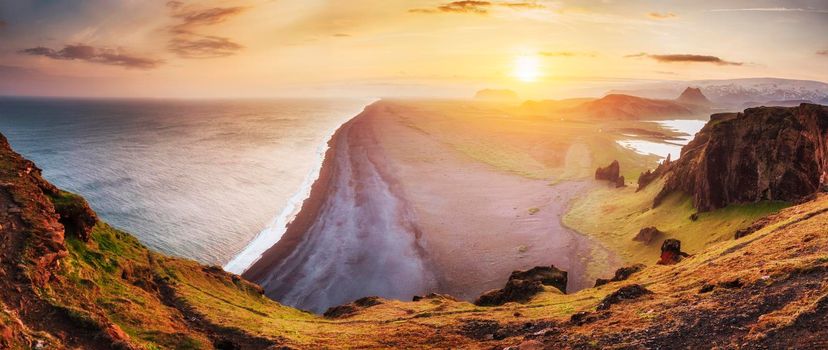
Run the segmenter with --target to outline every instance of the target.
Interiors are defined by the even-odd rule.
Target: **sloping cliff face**
[[[667,173],[665,185],[653,202],[657,206],[668,195],[676,191],[682,191],[692,196],[695,208],[702,212],[724,207],[732,203],[753,202],[763,200],[798,201],[819,191],[825,183],[828,169],[828,107],[810,104],[790,108],[774,107],[750,108],[741,113],[713,114],[710,121],[682,151],[680,159],[674,162]]]
[[[187,261],[168,258],[149,251],[129,235],[114,229],[101,222],[83,198],[60,190],[42,178],[40,168],[11,150],[8,141],[0,134],[0,349],[50,349],[73,348],[93,349],[210,348],[226,346],[261,348],[281,343],[278,337],[258,337],[214,323],[192,308],[192,302],[184,298],[188,285],[231,298],[242,296],[266,300],[258,287],[235,276]]]

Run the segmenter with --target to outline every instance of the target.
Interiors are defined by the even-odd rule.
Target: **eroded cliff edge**
[[[654,205],[658,205],[667,196],[677,190],[692,195],[694,207],[702,212],[718,209],[733,203],[745,203],[767,200],[795,202],[819,192],[828,181],[828,107],[811,104],[802,104],[796,108],[766,107],[750,108],[741,113],[714,114],[706,125],[682,151],[681,158],[671,163],[666,173],[666,183],[654,200]]]

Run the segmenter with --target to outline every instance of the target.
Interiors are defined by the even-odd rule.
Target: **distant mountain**
[[[782,100],[780,101],[771,101],[759,102],[753,101],[744,103],[740,108],[744,109],[756,107],[796,107],[804,103],[809,104],[813,104],[814,102],[810,100]]]
[[[764,103],[768,101],[805,100],[824,103],[828,100],[828,84],[817,81],[782,79],[776,78],[748,78],[744,79],[714,80],[680,81],[674,81],[631,85],[627,87],[609,91],[610,94],[627,94],[651,98],[671,98],[677,95],[688,85],[698,87],[703,94],[719,107],[735,109],[739,109],[746,103]]]
[[[529,113],[537,113],[542,114],[547,113],[558,112],[574,108],[587,102],[597,100],[593,98],[573,98],[569,99],[555,100],[550,99],[544,100],[529,100],[520,105],[520,110]]]
[[[702,93],[700,88],[687,87],[682,93],[676,100],[677,102],[689,105],[702,106],[711,106],[712,102]]]
[[[515,102],[519,101],[519,97],[514,91],[506,89],[484,89],[480,90],[475,94],[474,99],[477,100],[493,102]]]
[[[600,99],[584,103],[570,110],[574,114],[578,116],[583,116],[600,119],[618,119],[635,120],[660,118],[683,117],[691,116],[695,114],[692,108],[673,100],[665,100],[653,99],[621,94],[610,94]]]

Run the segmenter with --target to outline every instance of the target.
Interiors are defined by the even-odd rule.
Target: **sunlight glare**
[[[519,80],[523,82],[534,82],[540,77],[540,59],[536,56],[531,56],[525,55],[517,57],[514,63],[514,68],[513,75]]]

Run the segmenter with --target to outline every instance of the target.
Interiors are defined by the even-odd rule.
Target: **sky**
[[[555,0],[453,1],[293,0],[149,1],[133,0],[0,0],[0,95],[205,98],[270,97],[466,97],[483,88],[508,88],[528,97],[554,97],[595,94],[604,87],[650,81],[771,77],[828,81],[828,1],[737,0],[733,1]]]

